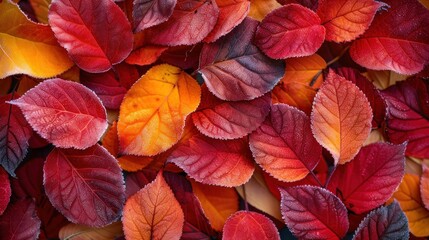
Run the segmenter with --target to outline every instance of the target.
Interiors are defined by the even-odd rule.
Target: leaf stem
[[[327,187],[335,171],[337,167],[337,165],[335,165],[333,169],[330,173],[330,175],[329,175],[324,187],[325,189]]]
[[[322,186],[323,188],[323,185],[313,171],[310,171],[311,176],[314,178],[321,188]]]

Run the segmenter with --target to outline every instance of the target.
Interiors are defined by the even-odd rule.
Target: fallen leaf
[[[8,173],[0,167],[0,216],[1,216],[7,207],[9,203],[11,195],[11,189]]]
[[[280,240],[280,236],[278,231],[276,227],[272,221],[268,218],[261,214],[255,212],[245,211],[239,211],[229,217],[223,229],[223,239],[239,240],[243,239],[256,240],[264,239],[269,240]]]
[[[89,227],[85,225],[69,224],[61,228],[58,237],[62,240],[70,239],[71,240],[91,240],[95,239],[100,240],[108,240],[115,239],[123,235],[121,222],[115,222],[104,227],[100,228]]]
[[[248,15],[249,17],[254,19],[260,21],[268,14],[281,6],[278,1],[274,0],[250,0],[250,9]]]
[[[314,98],[316,94],[316,90],[306,85],[299,83],[293,82],[287,83],[282,81],[272,90],[271,94],[273,103],[283,103],[297,108],[303,111],[309,116],[311,113],[312,105]]]
[[[429,210],[429,167],[424,164],[422,164],[422,175],[420,181],[420,190],[422,201],[423,202],[426,209]]]
[[[4,213],[0,217],[0,239],[16,240],[25,239],[37,239],[39,235],[41,222],[36,213],[34,200],[30,199],[22,199],[24,200],[19,200],[11,204]]]
[[[133,17],[134,31],[137,32],[141,31],[152,26],[154,26],[164,22],[168,20],[173,13],[174,8],[178,0],[133,0],[133,8],[132,13]]]

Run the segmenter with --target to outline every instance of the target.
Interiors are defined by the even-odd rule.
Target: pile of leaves
[[[0,0],[0,235],[0,239],[284,239],[403,239],[429,236],[429,145],[429,2],[413,0],[235,0],[34,0],[19,1]]]

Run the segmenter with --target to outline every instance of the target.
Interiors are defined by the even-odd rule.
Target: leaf
[[[422,164],[422,175],[420,181],[420,190],[422,201],[423,202],[426,209],[429,210],[429,167],[425,166],[427,165]],[[1,210],[0,212],[1,214]]]
[[[178,0],[133,0],[133,9],[134,31],[137,32],[141,31],[152,26],[154,26],[164,22],[168,20],[168,19],[173,13],[174,8]]]
[[[200,101],[201,90],[198,84],[190,75],[178,68],[167,64],[161,64],[153,67],[135,83],[127,93],[121,105],[118,124],[118,131],[120,147],[120,153],[137,155],[142,156],[153,156],[170,148],[182,137],[186,117],[196,109]]]
[[[75,63],[82,69],[88,72],[98,73],[107,71],[114,65],[123,61],[132,50],[133,42],[133,38],[130,24],[121,9],[111,0],[102,1],[97,3],[90,0],[52,0],[49,10],[49,23],[58,41],[67,51]]]
[[[386,130],[388,138],[391,142],[396,143],[408,141],[406,154],[410,156],[425,158],[429,158],[429,143],[428,139],[429,129],[429,106],[427,102],[429,101],[429,84],[427,84],[425,80],[418,78],[412,78],[405,81],[399,82],[382,92],[388,106],[387,121],[387,126]]]
[[[422,237],[429,236],[429,228],[427,228],[429,221],[429,210],[425,209],[421,198],[419,186],[420,186],[419,176],[406,173],[398,189],[393,196],[399,203],[401,208],[404,212],[408,219],[410,232],[417,237]]]
[[[279,3],[283,5],[289,4],[292,3],[296,3],[308,8],[314,11],[316,11],[318,6],[318,0],[278,0]]]
[[[284,74],[284,66],[281,62],[270,59],[263,54],[256,46],[251,43],[258,24],[256,20],[247,18],[231,32],[214,43],[204,44],[200,57],[200,67],[199,71],[207,86],[214,95],[221,99],[230,101],[249,100],[259,97],[270,91],[277,83]]]
[[[265,239],[280,240],[280,236],[278,231],[276,227],[272,221],[268,218],[261,214],[255,212],[245,211],[238,211],[233,215],[229,217],[223,229],[223,239],[255,239],[253,240]]]
[[[260,126],[269,112],[271,102],[270,95],[268,94],[250,101],[241,101],[231,102],[220,100],[211,93],[209,91],[205,85],[202,86],[202,98],[201,103],[197,111],[192,114],[192,120],[200,132],[209,137],[219,139],[233,139],[243,137],[255,130],[259,126]]]
[[[299,186],[297,187],[293,187],[280,189],[281,197],[281,208],[283,217],[288,227],[294,235],[300,239],[341,239],[347,232],[349,225],[346,208],[339,198],[328,191],[320,187],[308,186]]]
[[[340,198],[347,208],[357,214],[361,214],[371,210],[381,205],[389,199],[398,187],[404,175],[405,165],[405,152],[406,144],[399,145],[395,145],[387,143],[374,143],[362,148],[356,157],[351,162],[338,166],[332,176],[327,189],[333,192]]]
[[[23,160],[27,153],[29,145],[28,142],[33,133],[31,128],[20,111],[17,107],[6,103],[6,101],[13,100],[18,97],[16,93],[12,93],[5,96],[0,96],[0,162],[3,167],[11,176],[15,176],[15,170]]]
[[[48,24],[48,15],[49,5],[51,1],[49,0],[29,0],[30,5],[31,5],[33,10],[34,10],[35,17],[37,18],[38,22],[45,24]]]
[[[313,100],[316,94],[316,90],[310,87],[300,83],[291,82],[291,83],[280,82],[273,90],[272,93],[273,103],[283,103],[295,107],[304,112],[309,116],[311,111]]]
[[[157,176],[155,180],[146,186],[128,199],[125,205],[122,220],[124,227],[124,232],[127,239],[179,239],[182,234],[182,230],[184,221],[184,214],[172,191],[164,179],[161,171]]]
[[[411,75],[420,72],[429,62],[429,30],[427,27],[429,24],[429,11],[425,8],[416,0],[409,1],[407,0],[385,0],[384,2],[391,7],[376,17],[368,30],[357,40],[352,43],[350,50],[350,54],[353,60],[360,65],[370,69],[379,70],[391,70],[403,74]]]
[[[158,172],[157,170],[149,169],[146,168],[136,172],[129,172],[131,173],[125,175],[126,193],[126,197],[127,199],[138,192],[141,189],[153,181],[156,177]]]
[[[142,66],[149,65],[156,62],[163,52],[165,52],[168,48],[168,47],[152,45],[147,45],[140,48],[136,49],[132,52],[130,54],[125,60],[126,63],[131,64],[138,65]]]
[[[146,33],[150,35],[149,43],[168,46],[189,45],[195,44],[203,40],[213,29],[217,21],[219,13],[219,10],[214,0],[177,0],[177,3],[171,16],[166,22],[148,29]]]
[[[82,85],[77,83],[57,78],[44,81],[18,99],[8,102],[11,104],[18,106],[33,129],[41,136],[58,147],[84,149],[95,144],[100,138],[108,126],[106,112],[99,98],[91,91]]]
[[[74,224],[69,224],[61,228],[59,235],[59,239],[88,240],[96,239],[99,240],[111,240],[123,235],[121,222],[116,222],[101,228],[87,227],[89,226]]]
[[[4,213],[4,214],[0,216],[0,239],[16,240],[25,239],[37,239],[39,235],[40,231],[40,220],[37,216],[35,209],[35,204],[33,200],[29,199],[22,199],[24,200],[19,200],[10,205]]]
[[[281,81],[287,83],[300,83],[314,88],[315,89],[319,88],[323,80],[323,76],[320,72],[328,66],[325,61],[319,54],[314,54],[309,56],[296,58],[290,58],[285,60],[286,62],[285,74]]]
[[[25,74],[39,78],[48,78],[60,74],[70,68],[74,64],[70,60],[65,50],[59,46],[50,27],[32,22],[22,13],[18,6],[10,1],[0,1],[0,8],[0,38],[1,45],[0,50],[0,60],[2,63],[0,66],[0,79],[16,74]]]
[[[206,42],[213,42],[220,38],[220,37],[225,35],[231,31],[245,19],[250,9],[250,0],[216,0],[216,3],[219,8],[219,15],[216,24],[213,29],[209,34],[204,40]]]
[[[251,0],[250,10],[249,11],[248,16],[253,19],[260,21],[269,13],[278,8],[282,6],[275,0]]]
[[[250,147],[256,162],[267,172],[272,176],[282,181],[291,182],[300,180],[304,178],[315,168],[321,157],[322,153],[322,148],[312,136],[309,119],[304,113],[297,109],[284,104],[277,104],[272,106],[270,114],[259,128],[251,134],[249,139]],[[305,141],[302,136],[306,136]]]
[[[176,149],[172,152],[167,161],[175,164],[186,172],[192,178],[201,183],[206,184],[228,187],[234,187],[246,183],[250,178],[254,170],[254,166],[248,144],[244,139],[228,140],[224,140],[212,139],[197,132],[188,139],[179,144]]]
[[[393,85],[397,82],[402,81],[408,78],[408,76],[397,73],[393,71],[385,70],[378,70],[380,71],[374,70],[368,70],[366,74],[367,76],[376,88],[382,90],[388,88],[388,87]]]
[[[311,125],[314,136],[319,143],[328,150],[332,155],[336,164],[343,164],[353,159],[369,135],[371,128],[372,114],[372,110],[366,97],[355,84],[336,74],[331,70],[316,96],[313,103],[313,108],[311,116]]]
[[[97,227],[106,226],[119,218],[123,204],[125,200],[125,193],[124,182],[121,170],[116,161],[104,148],[98,145],[95,145],[84,150],[66,149],[54,149],[48,156],[44,166],[44,185],[46,193],[54,207],[60,211],[69,220],[74,223]]]
[[[203,44],[199,43],[191,46],[182,46],[170,47],[160,56],[160,60],[169,64],[179,67],[183,69],[192,69],[192,71],[197,70],[199,62],[199,58]]]
[[[397,201],[395,201],[387,207],[381,207],[375,210],[368,214],[365,218],[360,224],[358,228],[354,233],[353,240],[376,239],[409,239],[408,221],[404,213],[401,209]]]
[[[0,167],[0,216],[2,215],[9,203],[11,195],[11,189],[8,173]]]
[[[388,6],[386,4],[372,0],[321,0],[318,4],[317,14],[321,17],[322,24],[326,29],[326,40],[340,43],[354,40],[365,32],[371,24],[377,11],[381,8]]]
[[[315,53],[321,46],[325,38],[325,28],[321,25],[321,21],[318,15],[311,10],[298,4],[288,4],[277,9],[271,12],[263,19],[256,32],[254,43],[266,54],[270,57],[276,59],[284,59],[294,57],[298,57],[309,56]]]
[[[239,210],[238,196],[234,189],[230,188],[208,185],[202,184],[190,179],[190,182],[192,186],[193,192],[201,205],[204,214],[209,221],[212,228],[218,231],[222,231],[223,227],[229,216],[235,212]]]

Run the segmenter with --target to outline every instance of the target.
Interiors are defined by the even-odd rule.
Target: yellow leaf
[[[248,16],[259,21],[260,21],[269,13],[275,9],[281,7],[281,5],[275,0],[251,0],[250,9]]]
[[[20,10],[18,6],[6,0],[2,0],[0,4],[0,78],[20,73],[29,75],[33,77],[42,78],[47,78],[55,76],[65,71],[71,67],[73,63],[68,56],[66,50],[60,47],[49,26],[38,24],[30,21],[26,17]]]
[[[185,124],[186,117],[198,107],[200,100],[201,90],[196,80],[179,68],[166,64],[153,67],[134,84],[125,96],[120,108],[118,127],[118,131],[121,153],[145,156],[153,156],[170,148],[181,138]]]
[[[121,222],[116,222],[101,228],[89,227],[84,225],[74,224],[69,224],[62,227],[59,233],[59,238],[62,240],[90,240],[94,239],[101,240],[109,240],[114,239],[123,235],[122,226]]]

